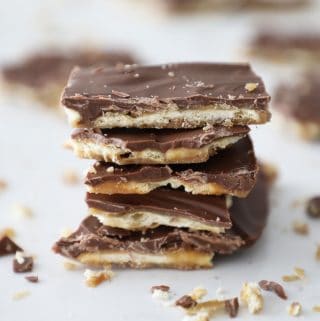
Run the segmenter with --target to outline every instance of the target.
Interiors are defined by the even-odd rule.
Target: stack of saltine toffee
[[[120,68],[74,68],[61,99],[71,125],[76,128],[72,135],[72,148],[78,156],[98,160],[86,175],[87,194],[86,199],[89,209],[89,215],[75,232],[68,237],[60,239],[53,248],[56,252],[89,265],[102,265],[112,264],[137,268],[160,267],[184,269],[206,268],[211,267],[214,254],[230,254],[258,239],[264,228],[268,214],[268,185],[266,177],[257,164],[247,125],[266,123],[270,118],[268,107],[270,98],[261,79],[253,73],[248,64],[183,63],[154,66],[127,65]]]

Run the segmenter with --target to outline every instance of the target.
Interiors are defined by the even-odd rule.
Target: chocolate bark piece
[[[280,62],[288,63],[298,62],[302,64],[318,63],[320,55],[320,35],[315,32],[308,33],[298,32],[279,32],[279,30],[259,30],[249,45],[249,55],[256,56],[265,59]]]
[[[248,64],[183,63],[152,66],[136,66],[117,68],[74,68],[62,96],[62,103],[65,107],[69,121],[73,127],[102,128],[126,127],[145,128],[193,128],[219,124],[230,126],[265,123],[269,120],[270,116],[268,105],[270,98],[265,89],[262,79],[253,72]],[[247,84],[256,84],[256,88],[249,91],[245,88]]]
[[[255,184],[258,167],[254,153],[253,146],[250,138],[247,137],[242,139],[230,147],[221,151],[216,155],[210,158],[207,162],[198,164],[154,165],[136,165],[118,166],[111,163],[98,162],[88,171],[85,183],[90,193],[116,194],[145,194],[161,186],[165,186],[169,184],[174,188],[178,188],[182,187],[188,192],[195,194],[208,194],[220,195],[225,194],[234,195],[240,197],[246,197]]]
[[[32,271],[33,267],[33,259],[32,257],[24,256],[20,260],[16,258],[13,261],[13,269],[15,273],[23,273]]]
[[[122,228],[130,230],[144,230],[162,225],[189,228],[195,230],[204,230],[219,233],[231,227],[231,222],[228,210],[225,196],[191,195],[183,191],[161,188],[146,194],[137,195],[135,194],[114,194],[112,195],[88,193],[86,200],[89,207],[89,213],[95,216],[105,225]]]
[[[212,265],[211,261],[215,253],[226,254],[234,252],[242,246],[253,244],[260,236],[264,228],[268,214],[268,186],[263,173],[259,178],[256,186],[251,194],[254,196],[244,199],[235,199],[230,210],[231,219],[235,227],[223,234],[219,234],[203,231],[193,231],[181,228],[162,226],[142,232],[138,231],[132,231],[106,226],[100,223],[98,219],[93,216],[87,217],[82,223],[77,231],[68,237],[60,239],[53,247],[54,251],[68,257],[76,259],[85,264],[101,265],[110,263],[139,268],[154,266],[187,269],[208,267]]]
[[[277,89],[274,108],[285,117],[286,120],[289,119],[299,135],[306,139],[320,139],[320,110],[319,106],[320,94],[320,70],[316,70],[314,71],[310,71],[300,76],[294,84],[283,84]],[[320,36],[319,38],[319,51],[320,49]]]
[[[21,93],[26,93],[49,105],[54,105],[58,106],[60,96],[69,74],[74,66],[81,66],[85,67],[94,66],[114,66],[118,64],[132,64],[135,60],[129,53],[120,51],[107,51],[100,49],[75,49],[65,52],[57,50],[53,51],[35,53],[20,63],[5,66],[2,70],[2,77],[5,83],[15,91],[21,89]]]
[[[246,135],[247,135],[250,129],[246,126],[235,126],[231,127],[219,126],[209,126],[203,129],[140,129],[132,128],[110,129],[76,129],[73,133],[70,142],[72,148],[77,156],[84,158],[92,158],[100,161],[113,162],[120,165],[131,164],[149,164],[196,163],[206,161],[219,150],[231,145]]]
[[[11,238],[6,235],[4,235],[0,237],[0,257],[3,256],[11,254],[15,254],[18,251],[22,251],[22,250]]]

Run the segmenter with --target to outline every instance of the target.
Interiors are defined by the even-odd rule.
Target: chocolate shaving
[[[128,98],[131,96],[128,94],[120,91],[112,90],[112,94],[121,98]]]
[[[259,283],[260,288],[266,291],[270,291],[273,292],[279,297],[285,300],[287,299],[287,296],[285,292],[283,287],[278,283],[273,281],[261,280]]]
[[[225,300],[225,310],[231,318],[235,318],[237,316],[239,308],[239,302],[237,297],[227,300]]]
[[[22,249],[6,235],[3,235],[0,239],[0,256],[6,256],[4,255],[14,254],[18,251],[22,251]]]
[[[30,276],[25,276],[25,279],[32,283],[38,283],[39,280],[37,275],[28,275]]]
[[[176,305],[181,307],[185,309],[189,309],[194,307],[198,304],[197,303],[192,297],[188,295],[184,295],[175,302]]]
[[[320,218],[320,196],[318,196],[310,199],[307,203],[306,208],[307,214],[311,217],[316,218]]]
[[[23,262],[19,263],[17,259],[14,259],[13,262],[13,269],[15,273],[18,273],[31,272],[33,268],[33,258],[31,257],[23,257]]]
[[[163,285],[159,285],[157,286],[153,286],[152,285],[151,290],[152,294],[155,290],[159,290],[165,292],[169,292],[170,288],[169,286]]]

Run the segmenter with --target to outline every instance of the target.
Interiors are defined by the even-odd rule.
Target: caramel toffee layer
[[[267,93],[261,78],[254,74],[249,65],[245,64],[182,63],[153,66],[140,66],[134,65],[121,68],[75,68],[71,74],[69,80],[62,97],[62,102],[65,107],[71,124],[76,127],[102,128],[125,127],[178,128],[182,127],[191,128],[220,123],[229,125],[236,124],[242,125],[267,122],[270,116],[267,110],[270,97]],[[246,90],[248,84],[256,84],[252,90]]]
[[[87,174],[86,181],[89,192],[93,193],[114,194],[143,194],[148,193],[158,187],[169,185],[174,188],[184,187],[185,190],[194,194],[213,194],[217,195],[224,194],[235,195],[241,197],[246,197],[255,184],[258,168],[252,144],[249,137],[242,139],[230,147],[221,151],[216,155],[204,163],[195,164],[157,165],[135,165],[119,166],[109,163],[97,162]]]
[[[52,82],[65,83],[72,68],[77,65],[80,66],[91,66],[95,65],[114,66],[118,64],[133,64],[133,58],[125,52],[89,50],[74,50],[74,52],[58,52],[54,53],[50,52],[36,54],[31,56],[20,64],[12,65],[3,68],[2,73],[6,81],[19,84],[37,89],[43,87]]]
[[[206,161],[210,155],[215,154],[218,149],[222,149],[238,140],[248,134],[249,130],[248,126],[235,126],[231,127],[217,126],[208,126],[207,128],[201,129],[139,129],[133,128],[111,129],[77,129],[73,131],[71,142],[72,147],[76,154],[81,157],[114,162],[120,165],[129,164],[155,164],[178,163],[186,163]]]
[[[293,118],[300,122],[315,123],[320,127],[320,108],[319,104],[320,98],[320,70],[317,72],[309,72],[305,74],[293,85],[281,85],[277,90],[275,102],[275,108],[281,112],[286,116]],[[320,49],[320,37],[319,39],[319,51]]]
[[[231,228],[231,223],[229,213],[227,207],[225,196],[192,195],[179,190],[174,190],[161,188],[146,194],[140,195],[130,194],[124,195],[116,194],[112,195],[98,194],[93,194],[87,193],[86,201],[90,209],[94,209],[93,213],[98,213],[108,215],[119,216],[130,213],[149,213],[149,216],[154,214],[163,216],[167,216],[175,218],[182,217],[192,221],[199,222],[211,226],[223,228]]]
[[[202,231],[194,231],[164,226],[142,232],[113,228],[101,224],[97,218],[90,216],[84,220],[77,231],[68,237],[60,239],[53,247],[56,252],[72,258],[78,258],[81,262],[94,264],[119,263],[135,267],[142,267],[133,254],[142,254],[147,255],[155,254],[164,257],[171,253],[214,253],[229,254],[244,245],[251,245],[259,238],[265,226],[268,214],[268,189],[266,177],[261,172],[256,187],[247,199],[234,199],[230,212],[234,227],[225,234],[218,234]],[[196,262],[179,264],[179,256],[173,257],[170,263],[162,266],[169,266],[182,268],[207,267],[211,265],[207,263],[203,264]],[[152,256],[145,256],[143,263],[146,266],[163,264],[154,262]],[[124,260],[119,260],[117,255],[132,254]],[[110,256],[103,256],[109,253],[113,254]]]

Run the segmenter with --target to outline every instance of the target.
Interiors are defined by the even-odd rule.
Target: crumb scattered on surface
[[[0,231],[0,238],[6,236],[10,238],[14,238],[16,235],[15,230],[12,228],[5,228],[1,230]]]
[[[300,221],[295,220],[292,224],[293,231],[297,234],[302,235],[308,235],[309,233],[309,228],[308,224]]]
[[[111,270],[107,269],[104,269],[100,271],[95,271],[88,269],[86,269],[84,273],[85,281],[86,285],[89,287],[95,287],[101,284],[102,282],[111,280],[114,274]]]
[[[0,192],[4,191],[7,187],[8,185],[6,181],[2,179],[0,179]]]
[[[65,238],[69,237],[72,233],[73,232],[72,229],[71,229],[67,227],[66,227],[62,229],[60,233],[61,238],[62,237],[66,237]]]
[[[312,307],[314,308],[312,310],[315,312],[320,313],[320,305],[316,305]]]
[[[33,283],[38,283],[39,279],[37,275],[28,275],[30,276],[25,276],[25,279],[30,282]]]
[[[75,185],[79,183],[80,181],[79,175],[78,174],[75,170],[71,169],[67,169],[63,171],[62,177],[63,183],[67,185]]]
[[[317,245],[315,256],[315,259],[318,261],[320,261],[320,245]]]
[[[267,180],[267,182],[270,184],[268,185],[273,185],[278,178],[279,175],[278,170],[276,166],[270,163],[264,162],[262,165],[262,169],[266,176]]]
[[[250,282],[251,283],[244,283],[240,293],[240,298],[243,303],[247,306],[250,313],[252,314],[256,314],[258,313],[263,309],[264,301],[261,291],[258,285],[258,284]]]
[[[23,291],[19,291],[13,294],[12,299],[15,300],[20,300],[24,298],[25,298],[30,295],[30,292],[25,290],[21,290]]]
[[[199,286],[199,287],[194,288],[189,294],[190,295],[192,299],[197,300],[195,301],[202,299],[206,294],[207,296],[207,290],[204,288]]]
[[[309,216],[313,218],[320,218],[320,196],[316,196],[308,200],[306,206],[306,211]]]
[[[165,285],[161,285],[157,286],[154,286],[151,288],[152,296],[155,299],[163,301],[169,301],[170,297],[170,287]]]
[[[189,309],[197,305],[197,301],[193,299],[190,295],[185,295],[181,297],[175,302],[176,305],[181,307],[185,309]]]
[[[190,316],[188,315],[183,318],[183,321],[209,321],[210,319],[210,317],[208,313],[204,311],[202,311],[196,314],[197,315]]]
[[[16,217],[20,219],[21,218],[31,218],[33,217],[33,213],[31,209],[31,208],[28,207],[18,203],[17,203],[12,206],[12,214]]]
[[[279,297],[286,300],[287,298],[287,296],[285,292],[283,287],[278,283],[273,281],[262,280],[258,283],[260,287],[260,288],[266,291],[270,291],[273,292]]]
[[[65,261],[64,260],[63,265],[66,270],[71,270],[69,271],[75,270],[79,268],[79,264],[69,261]]]
[[[251,92],[253,91],[258,87],[259,83],[246,83],[245,88],[246,91]]]
[[[13,269],[15,273],[21,273],[28,272],[32,271],[33,267],[33,257],[29,256],[28,256],[23,252],[21,251],[17,251],[15,257],[15,258],[13,261]]]
[[[298,302],[294,302],[292,303],[287,307],[287,311],[289,315],[294,316],[299,316],[301,314],[302,308],[301,304]]]
[[[297,267],[294,268],[294,273],[291,275],[284,275],[282,278],[283,281],[285,282],[289,282],[301,280],[305,278],[305,273],[304,269]]]
[[[231,299],[225,300],[225,310],[228,315],[232,318],[234,318],[238,315],[239,307],[239,303],[238,298],[235,298]]]
[[[72,147],[72,144],[70,140],[66,140],[63,144],[62,147],[66,149],[70,150],[74,149]]]

